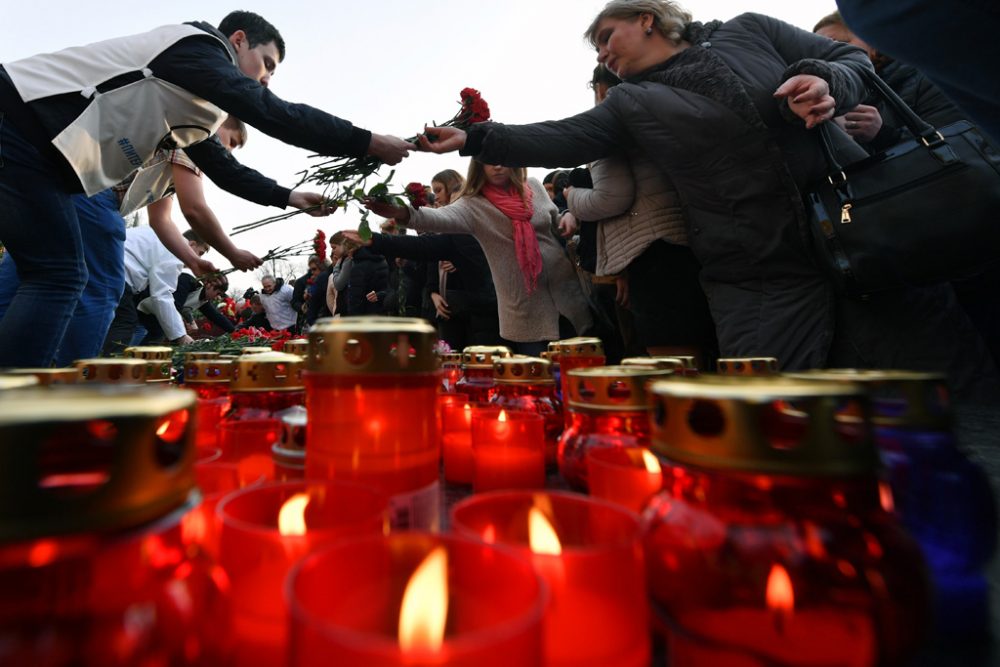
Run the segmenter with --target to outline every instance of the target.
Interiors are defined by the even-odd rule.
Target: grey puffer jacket
[[[616,156],[595,161],[590,167],[593,188],[571,188],[567,202],[571,213],[580,220],[597,221],[597,252],[596,275],[616,275],[622,271],[655,241],[661,239],[680,245],[688,245],[684,219],[679,198],[671,183],[644,154],[633,151],[629,156]]]

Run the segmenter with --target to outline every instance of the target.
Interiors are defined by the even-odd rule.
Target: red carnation
[[[427,194],[425,186],[418,182],[410,182],[405,189],[405,194],[413,208],[416,209],[428,205]]]

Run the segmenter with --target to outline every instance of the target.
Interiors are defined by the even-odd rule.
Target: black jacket
[[[899,61],[891,61],[877,70],[879,75],[898,96],[921,118],[935,127],[943,126],[965,119],[965,115],[926,77],[915,68]],[[883,120],[883,125],[878,134],[869,146],[871,150],[883,150],[903,140],[908,133],[900,118],[879,98],[871,100],[878,107]]]
[[[451,261],[457,269],[448,279],[448,290],[457,289],[476,294],[496,302],[496,297],[492,275],[481,247],[473,236],[466,234],[428,234],[416,236],[396,236],[373,234],[371,250],[386,255],[428,262],[444,260]]]
[[[388,269],[384,257],[373,252],[367,248],[363,247],[355,251],[348,286],[348,315],[370,315],[383,313],[383,306],[388,286]],[[366,295],[374,290],[379,298],[373,303],[367,300]]]

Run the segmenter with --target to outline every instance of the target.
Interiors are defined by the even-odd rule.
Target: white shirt
[[[173,295],[176,289],[179,277],[184,265],[159,240],[152,228],[145,226],[126,229],[125,252],[125,265],[126,283],[133,293],[138,293],[149,287],[150,297],[141,302],[139,309],[155,316],[162,328],[167,340],[174,340],[185,335],[186,331],[181,315],[175,307]]]
[[[297,321],[297,315],[291,304],[293,289],[286,283],[271,294],[260,293],[261,303],[265,311],[268,320],[274,329],[280,330],[289,328],[295,325]]]

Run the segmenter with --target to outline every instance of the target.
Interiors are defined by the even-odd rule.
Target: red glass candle
[[[310,354],[306,379],[308,412],[306,478],[354,481],[377,488],[390,496],[394,527],[436,528],[440,520],[439,447],[436,400],[439,378],[434,347],[437,332],[424,320],[386,317],[364,318],[340,318],[315,325],[310,331]]]
[[[302,376],[304,360],[296,355],[279,352],[264,352],[243,355],[233,363],[230,387],[231,409],[224,419],[231,420],[277,418],[290,409],[303,406],[306,401]]]
[[[466,398],[465,402],[455,402],[442,407],[442,451],[445,481],[455,484],[471,484],[473,476],[472,415],[483,404],[472,404]],[[465,396],[452,394],[444,396]]]
[[[282,432],[280,440],[272,446],[272,457],[274,465],[274,480],[279,481],[298,481],[305,478],[305,459],[306,445],[307,415],[305,408],[299,407],[293,407],[281,417]]]
[[[545,619],[545,665],[646,667],[650,664],[649,615],[637,516],[619,506],[576,494],[531,492],[494,492],[472,496],[453,507],[452,528],[458,534],[510,547],[531,560],[539,574],[549,585],[551,596]]]
[[[242,667],[282,665],[288,653],[286,608],[283,592],[287,573],[296,562],[318,548],[344,538],[366,535],[381,535],[386,523],[387,498],[373,489],[355,484],[327,482],[291,482],[266,484],[242,490],[227,496],[219,505],[217,511],[221,526],[219,563],[226,572],[232,585],[233,635],[237,648],[236,663]]]
[[[562,403],[558,396],[550,362],[546,359],[527,357],[513,357],[505,359],[499,359],[494,362],[494,379],[496,386],[496,392],[491,400],[491,404],[509,410],[533,412],[542,416],[544,420],[546,465],[554,469],[557,462],[558,443],[563,430]]]
[[[665,463],[664,491],[651,501],[644,515],[645,545],[651,596],[664,623],[672,665],[905,665],[926,625],[928,588],[919,550],[882,507],[876,473],[877,458],[867,420],[867,402],[860,386],[784,379],[707,377],[654,383],[653,445]],[[838,412],[846,408],[863,418],[848,425],[837,420]]]
[[[184,371],[184,387],[194,390],[199,398],[208,400],[228,397],[230,380],[232,375],[232,360],[217,358],[208,359],[191,359],[185,362]]]
[[[0,403],[0,488],[4,489],[0,510],[0,588],[0,663],[14,665],[105,665],[110,666],[227,664],[228,659],[225,578],[182,529],[182,518],[192,505],[194,445],[193,393],[169,388],[64,386],[6,392]]]
[[[592,447],[627,446],[647,447],[650,441],[649,406],[647,399],[646,385],[649,381],[669,377],[674,371],[635,366],[611,366],[577,369],[569,372],[566,377],[567,403],[571,423],[560,437],[558,458],[560,473],[572,488],[582,491],[588,490],[586,451]]]
[[[455,391],[469,395],[470,400],[480,403],[488,403],[496,391],[493,367],[494,361],[501,358],[507,358],[511,356],[511,350],[504,346],[469,346],[464,349],[462,355],[462,377],[456,382]]]
[[[273,479],[274,470],[272,448],[281,439],[282,425],[280,419],[244,419],[236,421],[224,421],[219,424],[219,448],[222,452],[222,461],[236,464],[241,483],[245,484],[258,478]]]
[[[545,452],[544,421],[541,415],[497,408],[482,408],[475,411],[472,416],[473,468],[473,488],[476,493],[493,490],[517,488],[543,488],[545,484]]]
[[[545,590],[528,561],[504,550],[462,538],[421,533],[400,533],[381,538],[345,542],[310,556],[292,571],[289,586],[291,667],[396,667],[426,667],[447,665],[453,667],[539,667],[542,663],[542,618],[546,600]],[[418,614],[414,621],[438,630],[423,637],[400,638],[401,612]],[[405,592],[418,582],[428,584],[428,591],[416,597],[418,605],[407,605]],[[434,623],[425,617],[434,600],[440,607]],[[441,576],[436,582],[430,577],[414,576],[418,570]],[[442,556],[447,567],[425,568],[424,563],[441,564]]]
[[[648,449],[641,447],[606,447],[591,447],[586,451],[589,491],[592,496],[620,504],[637,513],[641,512],[651,497],[661,490],[663,481],[662,469],[657,459]]]
[[[597,338],[588,338],[578,337],[548,343],[548,355],[558,361],[560,370],[561,394],[563,400],[568,400],[568,374],[570,370],[604,365],[606,361],[601,340]],[[570,424],[570,411],[564,410],[564,428],[568,428]]]
[[[214,398],[197,398],[196,425],[196,440],[198,448],[210,450],[218,447],[218,426],[225,414],[229,412],[231,404],[228,394]]]
[[[185,535],[190,541],[199,545],[216,559],[219,552],[219,541],[220,525],[216,513],[217,506],[227,495],[240,489],[262,484],[271,478],[263,474],[254,477],[251,470],[241,469],[237,463],[223,460],[221,450],[217,449],[211,450],[199,449],[199,456],[194,465],[195,478],[202,497],[201,502],[183,517],[183,527]]]
[[[441,390],[446,393],[450,393],[457,392],[457,383],[463,378],[462,361],[462,353],[458,352],[452,352],[440,355],[441,367]]]

